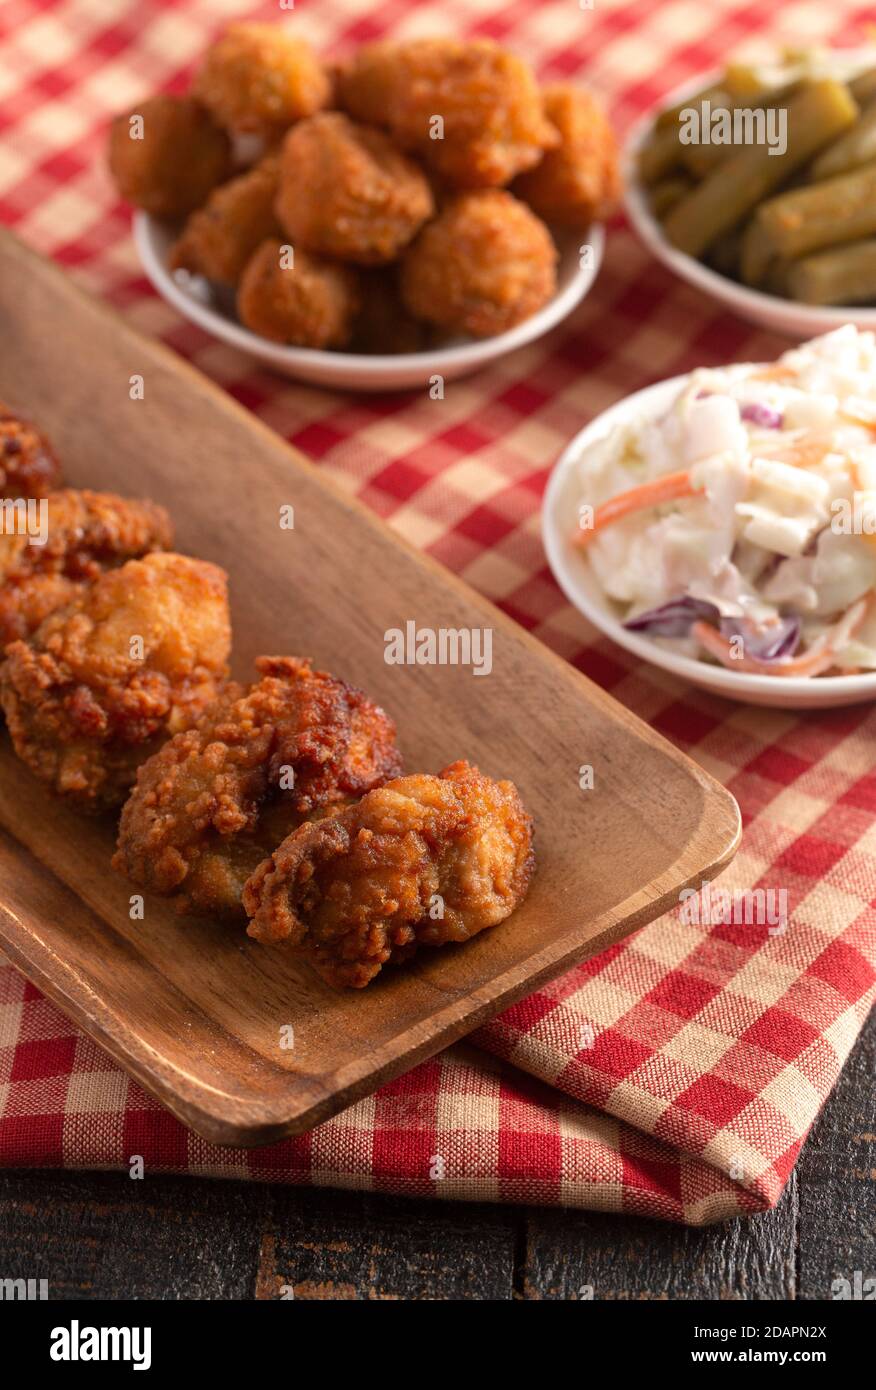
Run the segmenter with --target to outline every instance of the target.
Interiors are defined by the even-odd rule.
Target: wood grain
[[[0,753],[0,940],[13,960],[175,1114],[211,1141],[261,1144],[310,1127],[480,1024],[514,999],[673,906],[682,887],[712,878],[736,852],[739,812],[731,796],[689,760],[452,576],[414,552],[354,501],[331,488],[306,461],[175,355],[129,330],[112,312],[83,296],[67,277],[4,233],[0,240],[0,395],[39,422],[55,441],[73,485],[152,496],[175,516],[178,548],[225,565],[230,574],[237,674],[247,680],[256,654],[297,652],[365,688],[395,715],[409,769],[430,771],[464,755],[493,775],[513,777],[536,821],[538,870],[526,904],[505,924],[459,948],[424,954],[405,971],[389,972],[365,992],[334,993],[282,947],[264,948],[236,930],[177,916],[165,902],[149,900],[144,921],[129,920],[129,886],[108,867],[115,827],[107,821],[89,822],[50,798],[16,762],[6,742]],[[481,679],[464,667],[385,665],[384,633],[410,619],[420,626],[493,629],[493,670]],[[592,764],[596,786],[582,792],[577,770]],[[280,529],[280,507],[294,506],[295,530]],[[294,1026],[295,1050],[280,1049],[280,1028]],[[131,400],[128,380],[143,377],[144,399]]]

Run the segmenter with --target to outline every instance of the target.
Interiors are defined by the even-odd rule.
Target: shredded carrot
[[[595,509],[591,526],[580,528],[573,538],[574,543],[585,546],[599,530],[638,511],[657,506],[668,501],[699,495],[702,491],[694,486],[687,470],[667,474],[637,486],[615,496]]]
[[[746,673],[785,677],[803,676],[812,677],[822,674],[834,665],[838,646],[849,640],[861,626],[873,600],[872,593],[858,601],[839,622],[806,652],[797,657],[768,662],[745,655],[735,656],[730,640],[711,624],[701,620],[692,624],[691,633],[704,649],[728,669]]]
[[[788,366],[775,362],[763,366],[757,370],[750,373],[747,379],[765,381],[780,381],[796,380],[796,372]]]

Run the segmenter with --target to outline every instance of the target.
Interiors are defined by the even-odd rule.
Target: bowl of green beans
[[[624,152],[625,202],[629,220],[648,249],[678,276],[749,321],[796,339],[810,338],[852,321],[860,329],[876,329],[876,47],[788,54],[774,65],[731,63],[677,89],[638,122],[628,136]]]

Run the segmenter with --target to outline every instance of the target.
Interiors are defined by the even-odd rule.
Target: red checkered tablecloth
[[[731,888],[786,889],[790,911],[788,930],[771,934],[765,926],[698,926],[667,917],[526,999],[474,1035],[304,1137],[249,1153],[211,1146],[185,1130],[12,969],[0,967],[0,1165],[123,1168],[138,1154],[149,1169],[470,1199],[556,1203],[652,1215],[697,1224],[764,1209],[774,1202],[872,1004],[876,974],[876,778],[873,755],[876,718],[868,706],[805,717],[733,705],[693,691],[599,639],[563,599],[548,570],[539,537],[539,500],[552,462],[570,436],[597,411],[646,383],[704,364],[773,357],[785,344],[727,315],[656,265],[618,221],[595,289],[574,316],[547,339],[448,389],[445,398],[336,396],[274,377],[187,323],[151,292],[134,256],[128,214],[107,181],[102,151],[107,118],[153,89],[182,90],[204,43],[232,17],[282,18],[326,50],[340,52],[375,36],[443,32],[492,36],[530,57],[544,78],[582,78],[603,92],[621,129],[668,89],[750,42],[861,39],[866,6],[726,0],[457,0],[297,0],[293,8],[234,0],[5,0],[0,10],[0,218],[147,332],[174,346],[418,545],[454,570],[708,768],[738,797],[746,821],[742,849],[722,883]]]

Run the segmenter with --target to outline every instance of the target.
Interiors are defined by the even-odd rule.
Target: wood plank
[[[795,1195],[789,1189],[775,1211],[753,1218],[702,1228],[688,1228],[626,1215],[532,1209],[527,1216],[526,1256],[523,1288],[526,1299],[660,1300],[697,1299],[787,1299],[793,1297],[795,1261]]]
[[[256,1296],[260,1299],[289,1298],[312,1300],[509,1300],[513,1295],[515,1249],[520,1219],[514,1208],[460,1203],[422,1202],[366,1194],[273,1188],[273,1210],[263,1237]]]
[[[3,232],[0,236],[0,342],[15,346],[2,355],[1,393],[48,430],[75,485],[144,492],[171,509],[181,549],[225,565],[230,572],[237,672],[248,679],[257,653],[295,650],[365,688],[395,715],[410,769],[434,770],[463,755],[491,774],[513,777],[536,820],[538,868],[529,898],[507,922],[461,947],[429,952],[361,993],[331,991],[289,949],[263,947],[237,931],[203,920],[181,921],[169,904],[151,899],[143,922],[128,918],[128,886],[108,869],[113,833],[109,822],[89,822],[48,796],[0,746],[0,938],[15,963],[186,1123],[217,1143],[260,1144],[307,1129],[474,1028],[512,1001],[675,904],[682,887],[712,878],[734,853],[739,835],[738,811],[730,795],[694,764],[460,582],[413,551],[359,505],[335,490],[272,433],[167,349],[134,333],[111,312],[82,295],[63,274]],[[430,629],[491,629],[494,669],[482,680],[460,665],[387,665],[383,634],[410,621]],[[585,761],[594,767],[595,788],[581,792],[577,770]],[[296,529],[280,529],[280,507],[293,504]],[[295,1050],[283,1050],[280,1029],[293,1025]],[[143,400],[129,396],[131,374],[144,380]]]
[[[248,1299],[253,1296],[261,1230],[270,1201],[269,1190],[259,1184],[212,1182],[146,1175],[141,1181],[116,1173],[6,1171],[0,1174],[0,1278],[47,1278],[50,1300],[130,1299]]]
[[[876,1279],[876,1054],[876,1012],[863,1029],[829,1101],[813,1129],[797,1166],[800,1182],[797,1270],[798,1298],[809,1300],[831,1299],[833,1280],[843,1278],[854,1284],[855,1270],[865,1279]]]

